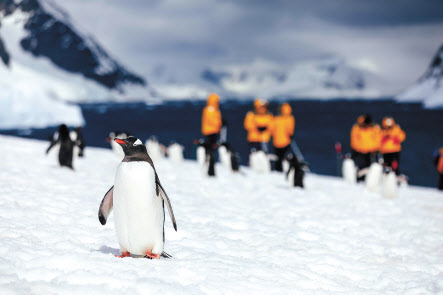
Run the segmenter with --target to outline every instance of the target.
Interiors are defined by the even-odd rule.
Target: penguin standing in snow
[[[110,212],[114,206],[114,220],[116,232],[122,255],[118,257],[127,257],[131,254],[142,255],[150,259],[170,256],[163,252],[163,248],[165,239],[164,230],[165,212],[164,208],[165,202],[175,230],[177,226],[171,205],[168,197],[160,182],[153,163],[145,147],[139,139],[131,136],[125,139],[115,138],[114,141],[122,147],[125,155],[116,172],[114,184],[105,195],[100,205],[98,216],[101,224],[105,225]]]
[[[51,149],[56,145],[59,144],[60,146],[58,157],[59,162],[60,166],[64,166],[73,169],[72,163],[73,157],[74,142],[70,139],[70,133],[68,128],[65,124],[61,124],[58,131],[54,136],[51,141],[50,145],[45,153],[48,154]]]

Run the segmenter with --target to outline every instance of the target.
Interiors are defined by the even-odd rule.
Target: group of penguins
[[[184,147],[176,142],[171,142],[169,146],[167,147],[159,142],[156,136],[152,136],[146,140],[145,145],[148,153],[151,159],[155,162],[165,158],[167,156],[171,162],[176,163],[183,162],[184,158],[183,153]],[[112,150],[115,153],[117,157],[123,159],[124,154],[122,147],[114,141],[115,138],[124,139],[130,137],[130,133],[126,132],[115,131],[110,133],[107,139],[108,142],[110,142]]]
[[[358,179],[364,177],[365,186],[369,191],[381,193],[383,197],[391,199],[397,198],[398,194],[398,189],[399,183],[406,185],[407,181],[401,178],[398,178],[395,172],[388,167],[383,167],[382,163],[374,162],[367,168],[359,170],[352,159],[349,157],[345,157],[342,166],[342,174],[345,181],[351,184],[356,184]]]
[[[289,153],[283,161],[283,170],[287,179],[292,187],[304,187],[304,183],[303,181],[305,173],[308,169],[307,163],[298,159],[293,153]],[[223,142],[217,146],[218,155],[221,165],[228,171],[235,172],[233,173],[239,172],[240,165],[239,164],[240,158],[238,153],[233,150],[228,142]],[[261,150],[251,150],[249,157],[249,165],[252,170],[258,173],[265,174],[271,172],[271,161],[276,159],[276,155],[268,154]],[[196,152],[197,161],[201,169],[203,175],[208,175],[209,167],[210,157],[207,151],[208,150],[203,139],[193,142],[198,146]]]

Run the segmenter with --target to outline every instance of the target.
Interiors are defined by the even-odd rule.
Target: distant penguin
[[[365,178],[365,183],[366,187],[368,190],[376,192],[380,190],[381,180],[383,172],[383,166],[377,162],[373,162],[369,168]]]
[[[115,138],[126,139],[129,135],[129,134],[125,132],[115,131],[114,132],[110,132],[108,137],[107,140],[111,145],[111,147],[118,159],[123,159],[124,155],[124,153],[120,145],[116,144],[114,140]]]
[[[131,254],[142,255],[150,259],[154,258],[159,259],[161,255],[166,256],[163,251],[165,239],[164,227],[165,217],[164,205],[166,204],[175,230],[177,230],[176,222],[168,196],[161,184],[153,163],[145,147],[140,140],[134,137],[123,139],[117,138],[113,140],[122,147],[125,157],[118,167],[115,176],[114,184],[105,195],[100,205],[98,215],[100,223],[104,226],[113,207],[115,228],[122,255],[118,257],[127,257]]]
[[[202,139],[198,140],[196,140],[195,143],[197,145],[196,154],[197,161],[200,167],[201,167],[205,164],[206,158],[206,153],[204,145],[204,140]]]
[[[60,166],[64,166],[73,169],[72,161],[73,159],[73,155],[74,143],[71,139],[68,127],[63,123],[59,128],[58,132],[53,138],[46,152],[47,155],[51,149],[56,145],[60,145],[58,156]]]
[[[304,175],[305,173],[303,169],[304,168],[304,164],[298,161],[298,160],[293,154],[289,154],[287,157],[287,162],[289,163],[289,167],[287,171],[286,176],[289,182],[292,187],[299,187],[304,188]]]
[[[251,152],[250,157],[250,162],[251,168],[255,171],[259,173],[268,173],[271,171],[271,167],[269,159],[264,151],[258,150],[260,151],[255,151]]]
[[[289,171],[290,165],[289,161],[286,159],[285,158],[282,162],[282,165],[283,171]]]
[[[146,142],[146,146],[148,153],[151,157],[151,159],[155,162],[160,160],[164,158],[164,152],[161,145],[155,136],[151,136]]]
[[[76,153],[79,157],[83,157],[84,155],[85,142],[84,137],[82,131],[82,127],[76,127],[73,132],[74,132],[74,139],[75,145],[78,149],[78,153]]]
[[[224,142],[218,147],[219,157],[221,164],[229,171],[234,172],[238,172],[239,170],[239,157],[238,153],[234,152],[230,144],[226,142]]]
[[[386,198],[393,199],[397,197],[398,193],[398,188],[397,177],[395,173],[392,169],[388,169],[388,171],[387,172],[383,174],[382,187],[382,196]]]
[[[183,146],[179,144],[174,142],[175,143],[170,144],[167,150],[167,153],[170,160],[174,163],[179,163],[183,162],[183,151],[184,147]]]
[[[342,169],[342,174],[345,181],[351,184],[355,184],[357,181],[357,168],[353,160],[349,157],[348,157],[343,160]]]
[[[197,162],[201,170],[203,176],[208,176],[209,164],[209,156],[206,155],[205,143],[203,139],[199,139],[201,140],[195,140],[193,143],[197,145],[196,154]]]
[[[231,163],[231,157],[227,147],[226,144],[220,144],[218,148],[218,152],[220,161],[223,167],[230,171],[232,170]]]

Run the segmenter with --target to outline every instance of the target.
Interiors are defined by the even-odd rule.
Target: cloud
[[[422,74],[434,53],[443,41],[443,1],[401,0],[386,1],[378,0],[368,1],[364,0],[272,1],[241,1],[197,0],[183,1],[161,0],[152,1],[136,0],[127,1],[111,0],[78,0],[74,1],[56,0],[58,4],[67,10],[84,31],[93,33],[102,44],[132,69],[146,76],[149,81],[182,81],[189,84],[199,80],[201,71],[209,66],[251,63],[260,58],[283,66],[307,59],[334,56],[342,57],[350,63],[373,71],[381,77],[380,91],[393,94],[406,87]]]

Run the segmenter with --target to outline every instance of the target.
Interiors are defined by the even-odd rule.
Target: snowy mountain
[[[172,259],[150,260],[136,257],[116,258],[119,251],[112,212],[105,227],[100,224],[96,213],[103,196],[113,183],[119,161],[111,150],[86,147],[84,159],[74,159],[75,171],[58,167],[55,150],[45,157],[46,142],[1,136],[0,154],[4,155],[0,172],[0,254],[0,294],[268,294],[440,294],[443,290],[443,254],[442,250],[443,222],[443,194],[435,189],[402,186],[397,199],[385,199],[361,185],[352,185],[339,178],[307,174],[305,190],[290,188],[281,173],[258,174],[242,166],[244,174],[232,174],[217,165],[218,178],[203,178],[195,160],[174,164],[167,160],[155,161],[157,172],[173,206],[179,230],[175,232],[168,218],[165,224],[165,252],[173,255]]]
[[[141,77],[128,71],[114,59],[89,35],[81,33],[71,21],[70,17],[50,1],[36,0],[24,0],[20,1],[6,0],[0,2],[0,85],[2,89],[0,93],[0,128],[13,128],[42,127],[64,123],[71,125],[83,125],[84,121],[79,107],[65,102],[92,101],[115,99],[126,99],[131,96],[138,98],[146,93],[146,81]]]
[[[38,0],[25,0],[19,1],[9,0],[5,0],[0,7],[0,11],[3,19],[14,17],[17,12],[21,17],[21,21],[15,24],[20,27],[24,34],[20,40],[20,48],[36,57],[44,57],[48,59],[56,66],[68,72],[80,74],[86,78],[94,81],[105,87],[112,89],[117,89],[124,91],[122,86],[127,83],[146,85],[145,80],[141,77],[128,71],[115,60],[96,42],[94,38],[81,34],[70,21],[70,17],[51,2]],[[8,55],[7,51],[3,50],[2,59]],[[6,61],[4,65],[9,65]]]
[[[370,87],[375,76],[363,70],[355,68],[347,64],[343,59],[335,58],[322,59],[303,61],[291,66],[287,66],[277,65],[263,60],[259,60],[247,65],[238,65],[214,67],[204,70],[201,74],[202,79],[219,87],[232,95],[241,96],[251,96],[276,97],[280,96],[326,98],[339,97],[371,97],[380,95]]]
[[[433,58],[428,68],[424,74],[420,77],[418,81],[411,86],[396,98],[401,101],[423,101],[426,106],[431,107],[439,106],[443,106],[443,44],[437,52]]]

